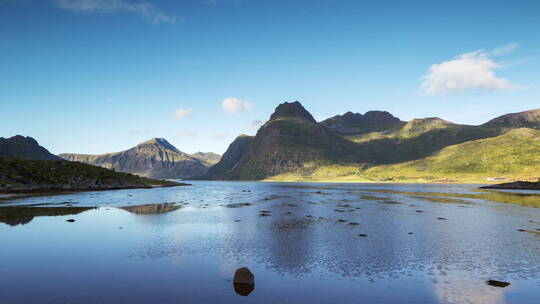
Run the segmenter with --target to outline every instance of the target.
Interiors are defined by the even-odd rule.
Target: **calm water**
[[[192,187],[91,192],[48,197],[30,198],[0,202],[0,303],[490,303],[540,303],[540,208],[540,195],[529,192],[481,192],[471,185],[434,185],[292,184],[237,182],[195,182]],[[235,269],[248,266],[255,275],[255,289],[247,296],[238,295],[233,288],[232,279]],[[490,279],[509,281],[511,285],[505,288],[489,287],[485,281]]]

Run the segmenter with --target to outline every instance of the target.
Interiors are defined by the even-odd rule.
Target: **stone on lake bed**
[[[233,281],[234,284],[241,284],[254,285],[254,276],[252,272],[247,267],[243,267],[236,270]]]
[[[239,295],[244,296],[248,296],[254,289],[254,285],[248,284],[237,284],[235,283],[233,284],[235,292]]]
[[[508,286],[511,284],[508,282],[493,280],[488,280],[486,283],[491,286],[503,288]]]
[[[230,208],[239,208],[247,206],[250,206],[254,204],[248,203],[231,203],[233,204],[229,204],[225,207]]]
[[[254,276],[251,272],[246,266],[237,270],[236,271],[234,276],[233,283],[234,289],[236,293],[242,296],[248,296],[254,289]]]

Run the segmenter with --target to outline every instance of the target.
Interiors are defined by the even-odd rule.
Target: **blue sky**
[[[266,121],[276,105],[284,101],[300,100],[318,121],[348,111],[386,110],[403,119],[437,116],[459,123],[480,124],[498,115],[540,107],[540,74],[539,1],[406,1],[312,0],[308,1],[216,0],[152,1],[146,0],[0,0],[0,136],[27,135],[35,138],[52,152],[101,153],[124,150],[151,137],[164,137],[185,152],[208,151],[223,153],[231,141],[240,133],[255,134],[258,121]]]

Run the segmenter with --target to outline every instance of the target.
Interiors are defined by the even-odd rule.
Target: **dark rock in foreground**
[[[490,185],[479,187],[482,189],[507,189],[528,190],[540,190],[540,182],[534,182],[518,181],[516,182],[504,183],[500,184]]]
[[[234,277],[233,282],[234,288],[236,293],[243,296],[248,296],[254,289],[254,276],[251,272],[246,266],[237,270]]]
[[[235,292],[240,295],[243,296],[248,296],[254,289],[254,285],[248,284],[233,284]]]
[[[503,288],[509,286],[510,284],[511,283],[501,281],[493,280],[488,280],[486,283],[491,286]]]
[[[254,285],[254,276],[251,272],[248,267],[243,267],[236,270],[234,277],[233,283],[236,284],[243,284]]]

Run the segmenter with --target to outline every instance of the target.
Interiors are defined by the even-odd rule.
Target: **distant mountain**
[[[540,129],[540,109],[531,110],[522,112],[506,114],[492,120],[481,126],[491,128],[502,128],[506,129],[517,128],[527,128]]]
[[[369,111],[364,114],[348,112],[342,115],[338,115],[327,119],[320,123],[336,132],[343,135],[355,135],[373,132],[378,132],[392,130],[402,126],[406,123],[400,120],[400,119],[385,111]]]
[[[230,147],[224,155],[224,159],[214,166],[210,171],[215,171],[214,167],[229,169],[221,178],[244,179],[261,179],[274,175],[306,169],[314,162],[345,162],[355,159],[355,144],[341,137],[322,124],[318,124],[299,102],[295,101],[291,103],[286,102],[278,106],[270,118],[258,131],[255,137],[249,140],[249,145],[244,146],[246,150],[241,157],[235,157],[239,160],[234,165],[232,159],[225,159],[225,155],[240,154],[232,151],[238,148],[238,142]],[[216,171],[225,171],[221,169]]]
[[[62,158],[71,161],[76,161],[116,170],[117,171],[131,173],[141,176],[158,179],[183,179],[204,174],[219,155],[212,153],[199,153],[194,155],[190,155],[179,150],[163,138],[153,138],[125,151],[100,155],[71,154],[65,153],[58,155]]]
[[[201,160],[209,166],[211,166],[217,163],[221,158],[222,157],[218,154],[211,152],[198,152],[196,153],[190,154],[191,157]]]
[[[223,155],[219,161],[214,166],[210,167],[207,173],[202,178],[221,178],[231,173],[231,172],[250,148],[252,142],[254,137],[241,134],[230,144],[227,150]]]
[[[460,151],[468,151],[469,144],[479,140],[496,138],[511,130],[524,127],[540,129],[540,110],[536,110],[504,115],[480,126],[460,125],[436,117],[419,119],[403,122],[389,113],[380,111],[371,111],[363,114],[348,112],[317,123],[309,112],[298,102],[286,103],[278,106],[268,121],[258,131],[254,137],[241,136],[232,143],[220,162],[209,169],[209,178],[218,179],[263,179],[278,176],[288,176],[292,179],[301,176],[310,178],[316,175],[331,179],[344,174],[353,174],[359,178],[368,168],[376,168],[382,165],[396,166],[402,163],[425,160],[454,146]],[[516,144],[503,136],[497,143],[503,147],[494,147],[493,151],[510,151],[506,145]],[[481,155],[488,152],[482,149],[478,154],[471,151],[461,157],[469,155]],[[540,168],[534,167],[530,173],[540,172]],[[516,138],[516,133],[509,133],[509,137]],[[516,157],[525,157],[525,152],[520,154]],[[528,163],[527,158],[522,158],[523,163]]]
[[[61,158],[51,153],[46,149],[38,144],[36,140],[30,137],[26,137],[19,135],[8,138],[0,137],[0,156],[7,157],[13,157],[22,159],[37,160],[61,160]]]
[[[402,163],[376,167],[366,170],[365,175],[376,178],[395,178],[401,176],[414,176],[428,178],[438,178],[446,176],[465,175],[480,175],[484,176],[495,175],[524,175],[540,173],[540,131],[526,128],[519,128],[495,137],[471,141],[446,147],[431,156],[416,160]]]

